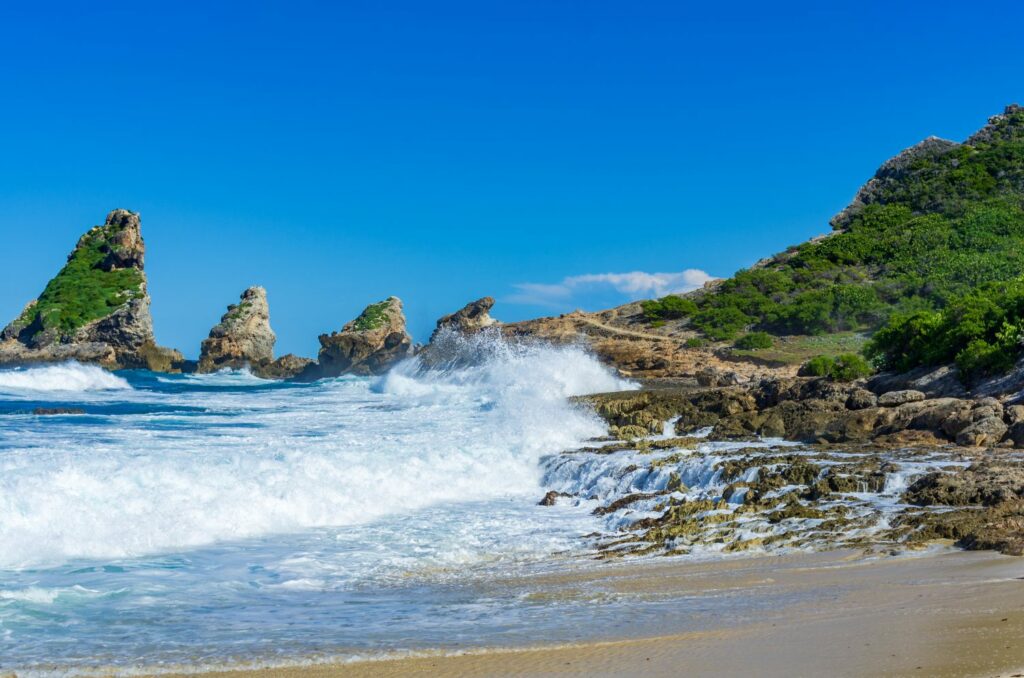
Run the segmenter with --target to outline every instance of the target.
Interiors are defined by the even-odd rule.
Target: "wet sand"
[[[949,551],[934,554],[866,556],[852,551],[694,563],[681,560],[615,564],[567,574],[536,577],[529,583],[560,592],[597,583],[626,595],[665,594],[680,597],[747,590],[752,597],[767,591],[786,593],[790,604],[753,617],[719,619],[699,632],[675,633],[670,629],[658,637],[630,638],[601,629],[584,630],[595,641],[563,646],[481,650],[456,655],[442,649],[417,656],[303,666],[219,671],[207,675],[230,677],[295,678],[394,676],[921,676],[938,677],[1024,675],[1024,629],[1024,559],[983,552]]]

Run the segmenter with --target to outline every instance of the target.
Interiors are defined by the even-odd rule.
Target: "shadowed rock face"
[[[0,363],[46,362],[72,359],[84,362],[94,362],[112,368],[148,368],[163,371],[176,370],[184,360],[179,352],[157,346],[155,342],[144,268],[145,247],[141,234],[141,222],[138,214],[122,209],[116,209],[109,213],[103,225],[94,227],[82,236],[62,269],[48,284],[38,299],[28,304],[23,312],[0,333]]]
[[[368,306],[358,317],[345,325],[340,332],[321,335],[319,339],[321,346],[316,364],[308,366],[297,378],[304,380],[310,380],[339,376],[344,374],[367,375],[381,374],[398,361],[409,356],[412,350],[412,339],[407,330],[401,300],[396,297],[390,297],[385,300]]]
[[[254,285],[243,292],[238,303],[230,305],[218,324],[212,328],[207,339],[202,341],[198,372],[210,372],[225,368],[240,368],[255,364],[273,361],[273,348],[277,338],[270,325],[266,289]]]

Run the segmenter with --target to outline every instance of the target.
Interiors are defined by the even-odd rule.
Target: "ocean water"
[[[545,490],[542,460],[606,431],[596,416],[566,400],[571,395],[632,388],[578,347],[511,346],[488,336],[462,346],[448,366],[428,369],[411,359],[380,378],[343,378],[302,385],[261,380],[241,371],[186,377],[135,371],[112,374],[95,367],[69,364],[0,371],[0,669],[32,673],[73,673],[108,667],[124,672],[153,667],[359,655],[381,651],[538,640],[546,625],[572,640],[572,614],[593,615],[593,600],[535,606],[517,593],[496,591],[494,582],[585,558],[589,534],[603,527],[586,506],[537,506]],[[84,414],[40,416],[31,413],[36,407],[84,409]]]

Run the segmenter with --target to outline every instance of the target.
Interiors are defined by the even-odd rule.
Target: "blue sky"
[[[828,229],[827,222],[883,160],[930,134],[961,140],[1010,102],[1024,100],[1020,2],[700,3],[674,2],[295,2],[284,3],[28,3],[0,8],[0,135],[0,323],[14,317],[59,267],[80,234],[116,206],[141,211],[158,341],[192,354],[231,301],[250,283],[268,287],[279,352],[315,353],[318,333],[337,329],[368,303],[394,293],[404,299],[413,334],[425,340],[436,318],[485,293],[497,297],[496,317],[511,320],[581,308],[597,309],[721,275]],[[672,274],[659,277],[608,275],[634,272]]]

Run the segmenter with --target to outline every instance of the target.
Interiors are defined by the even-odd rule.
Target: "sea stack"
[[[243,292],[238,303],[230,305],[218,324],[211,329],[208,338],[202,341],[200,357],[197,371],[202,373],[211,372],[226,368],[242,368],[250,365],[273,361],[273,352],[276,336],[271,327],[266,291],[263,287],[253,286]]]
[[[321,346],[316,364],[310,365],[299,375],[299,379],[308,380],[339,376],[344,374],[365,375],[376,375],[384,372],[397,362],[409,356],[412,350],[412,339],[407,330],[401,300],[392,296],[380,302],[367,306],[359,316],[345,325],[340,332],[320,335],[319,339]]]
[[[108,214],[103,225],[94,227],[82,235],[63,268],[47,285],[38,298],[27,305],[21,314],[0,333],[0,364],[74,360],[99,364],[110,369],[131,368],[146,368],[158,371],[178,371],[184,361],[180,352],[157,346],[154,337],[144,264],[145,247],[141,233],[139,214],[123,209],[115,209]]]

